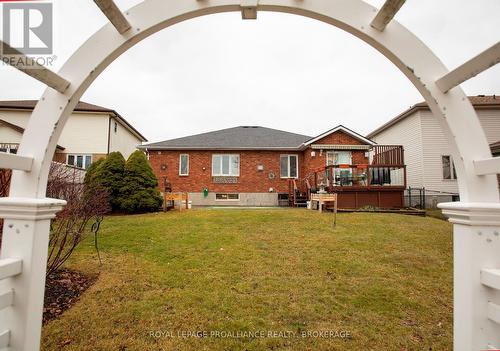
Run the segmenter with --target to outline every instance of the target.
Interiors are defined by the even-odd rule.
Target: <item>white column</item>
[[[500,241],[500,203],[461,203],[442,203],[438,206],[454,225],[453,243],[454,247],[454,351],[488,350],[500,348],[500,326],[499,321],[494,321],[495,308],[500,305],[500,270]]]
[[[66,203],[65,201],[52,199],[5,198],[0,198],[0,218],[5,218],[2,245],[0,255],[1,260],[22,259],[22,269],[21,273],[0,281],[0,293],[13,291],[13,303],[0,311],[0,332],[8,336],[8,350],[25,351],[39,350],[40,342],[46,267],[50,222]]]

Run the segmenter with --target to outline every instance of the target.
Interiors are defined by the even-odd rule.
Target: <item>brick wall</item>
[[[308,175],[314,170],[326,166],[326,154],[328,150],[324,150],[321,155],[320,150],[314,150],[309,148],[304,151],[304,161],[302,170],[304,175]],[[315,144],[332,145],[363,145],[363,143],[357,139],[341,131],[337,131],[313,143]],[[365,155],[365,151],[361,150],[352,150],[352,164],[368,164],[368,159]],[[311,157],[311,151],[315,151],[315,156]]]
[[[159,181],[159,187],[163,192],[164,176],[172,184],[172,191],[193,192],[202,192],[206,186],[210,192],[246,193],[268,193],[270,188],[279,193],[288,193],[288,180],[280,178],[280,154],[298,154],[299,170],[299,179],[302,179],[311,173],[313,169],[326,166],[326,150],[320,156],[320,151],[316,149],[316,157],[311,156],[312,149],[308,148],[304,151],[290,152],[268,151],[226,151],[222,152],[202,151],[150,151],[149,156],[151,165]],[[220,184],[212,182],[212,154],[240,154],[240,175],[236,184]],[[359,145],[363,143],[347,134],[338,131],[316,142],[315,144],[336,144]],[[179,176],[179,168],[180,154],[189,154],[189,176]],[[365,164],[369,161],[365,156],[365,151],[352,151],[354,164]],[[257,171],[258,164],[265,166],[263,171]],[[274,173],[275,179],[269,179],[269,172]]]
[[[271,187],[275,192],[288,193],[288,180],[280,178],[280,154],[297,154],[299,165],[299,177],[303,177],[300,172],[303,161],[303,156],[301,152],[248,151],[226,151],[222,152],[202,151],[150,151],[149,157],[151,165],[159,181],[160,190],[163,190],[163,179],[165,175],[172,186],[172,191],[195,192],[202,192],[206,186],[210,192],[227,192],[231,193],[250,192],[268,192]],[[240,174],[237,184],[217,184],[212,181],[212,154],[240,154]],[[189,154],[189,176],[179,176],[179,162],[180,154]],[[258,164],[265,166],[263,171],[257,171]],[[274,179],[269,178],[269,172],[275,173]],[[166,166],[166,169],[162,169],[162,165]]]

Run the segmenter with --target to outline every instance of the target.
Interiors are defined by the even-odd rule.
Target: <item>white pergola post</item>
[[[0,301],[3,301],[3,308],[0,312],[0,349],[17,350],[32,351],[40,349],[41,325],[49,237],[50,223],[51,219],[62,209],[66,202],[61,200],[49,199],[9,198],[0,198],[0,217],[5,219],[0,258],[0,278],[5,278],[0,281]],[[2,276],[2,262],[18,263],[3,271],[7,274]]]
[[[447,203],[439,205],[445,215],[448,216],[454,227],[454,339],[454,351],[462,351],[498,349],[500,345],[500,320],[495,319],[495,311],[500,308],[500,203]]]

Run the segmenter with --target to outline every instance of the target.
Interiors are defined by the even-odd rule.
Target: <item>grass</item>
[[[447,217],[442,214],[442,210],[440,209],[427,209],[426,212],[426,216],[435,218],[447,221],[448,219]]]
[[[339,214],[337,229],[331,229],[332,215],[299,209],[226,210],[213,209],[106,218],[101,228],[100,243],[103,265],[99,268],[91,239],[86,240],[69,262],[69,267],[89,273],[100,271],[100,277],[75,306],[44,327],[42,341],[43,350],[356,350],[452,350],[452,253],[451,226],[446,222],[432,218],[370,213]],[[321,331],[333,333],[328,337],[317,333]]]

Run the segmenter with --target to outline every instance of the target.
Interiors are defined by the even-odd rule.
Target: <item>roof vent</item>
[[[257,126],[243,126],[241,127],[247,129],[252,128],[260,128]]]

